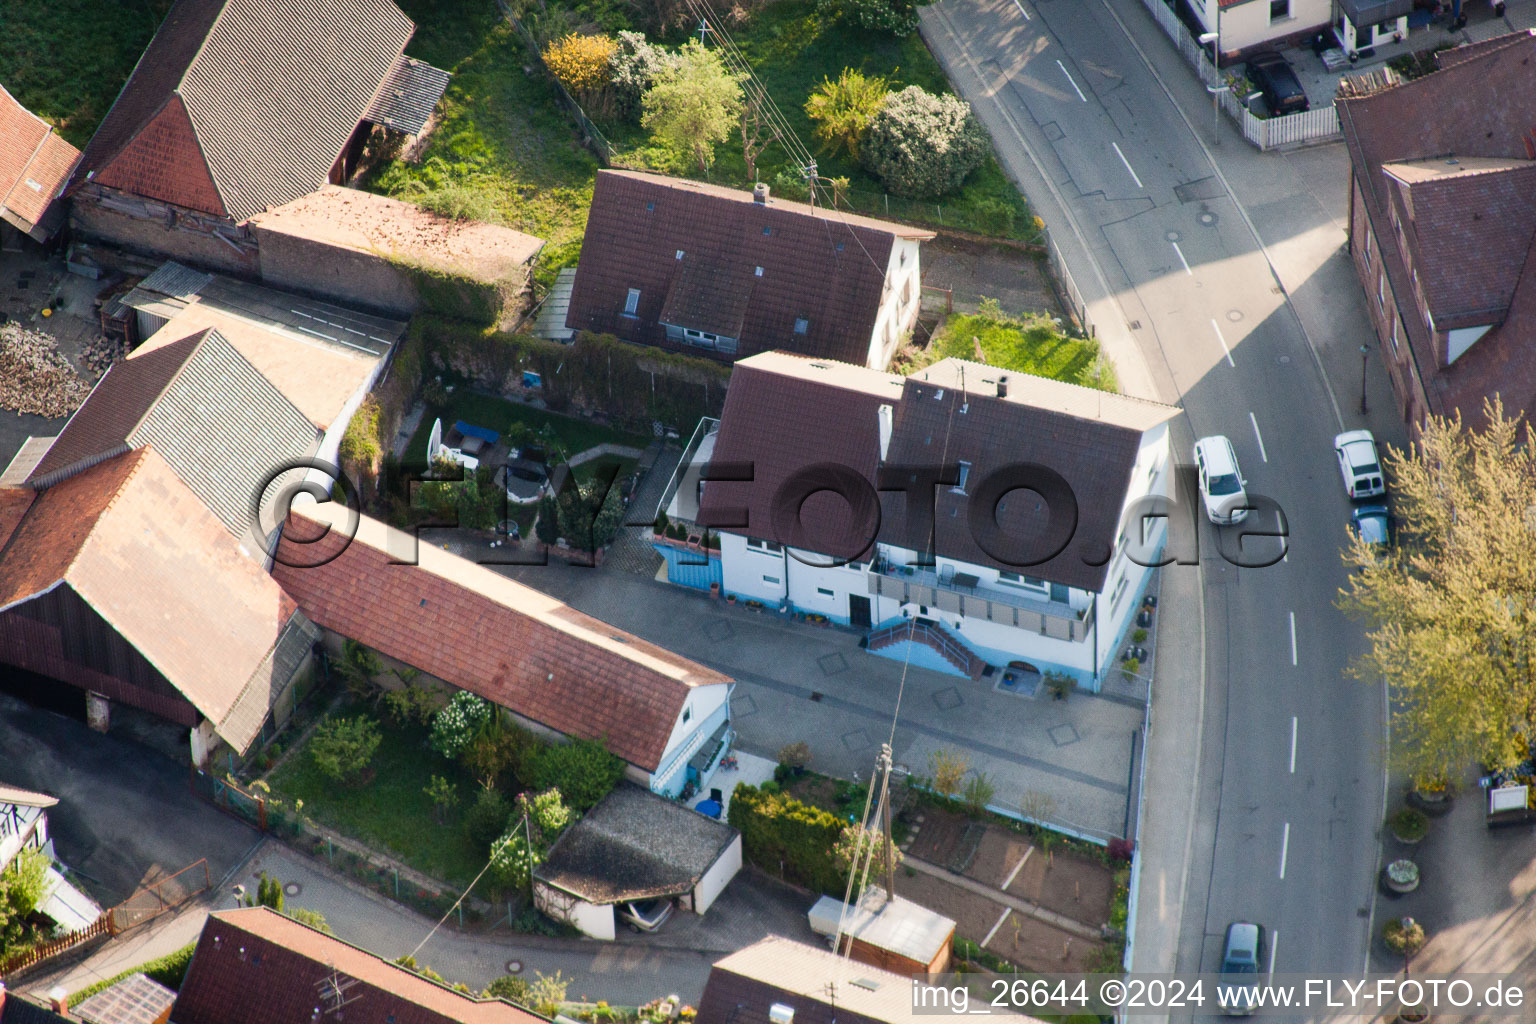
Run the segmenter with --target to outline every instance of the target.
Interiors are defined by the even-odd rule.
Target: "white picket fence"
[[[1262,150],[1293,144],[1333,138],[1342,134],[1335,105],[1280,117],[1262,118],[1255,115],[1229,91],[1221,93],[1223,109],[1241,128],[1246,139]],[[1162,30],[1177,46],[1185,60],[1198,71],[1201,81],[1208,86],[1221,82],[1219,72],[1213,65],[1206,48],[1199,43],[1165,0],[1143,0],[1144,5]]]

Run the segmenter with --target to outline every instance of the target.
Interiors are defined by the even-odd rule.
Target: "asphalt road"
[[[1232,439],[1251,492],[1270,496],[1284,509],[1291,538],[1286,559],[1268,568],[1237,568],[1221,558],[1214,529],[1201,523],[1198,575],[1180,615],[1204,614],[1204,671],[1160,674],[1154,703],[1188,710],[1184,736],[1149,749],[1149,772],[1195,782],[1187,852],[1170,843],[1142,853],[1182,880],[1182,921],[1175,930],[1177,950],[1140,949],[1136,969],[1216,970],[1225,925],[1238,918],[1261,921],[1275,934],[1273,969],[1286,972],[1359,970],[1365,957],[1382,801],[1383,704],[1380,690],[1343,677],[1343,668],[1361,646],[1361,629],[1332,606],[1346,573],[1339,558],[1349,506],[1332,456],[1332,436],[1366,422],[1357,412],[1361,363],[1356,345],[1369,339],[1359,286],[1338,254],[1347,165],[1337,147],[1324,159],[1257,154],[1225,128],[1216,147],[1204,91],[1136,0],[945,0],[925,13],[925,35],[993,133],[1000,155],[1053,231],[1128,391],[1181,404],[1174,438],[1186,463],[1194,437],[1223,433]],[[1373,371],[1374,426],[1394,440],[1401,436],[1377,366]],[[1149,817],[1182,795],[1148,781]],[[1193,564],[1166,571],[1196,574]]]

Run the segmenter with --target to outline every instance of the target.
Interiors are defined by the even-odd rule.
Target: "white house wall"
[[[700,879],[693,891],[693,912],[701,915],[705,913],[742,867],[742,853],[741,836],[737,834],[728,846]]]
[[[1221,9],[1219,16],[1219,46],[1222,53],[1253,49],[1271,41],[1309,31],[1319,31],[1329,24],[1332,16],[1333,0],[1290,0],[1289,15],[1271,20],[1270,0],[1249,0],[1243,3]],[[1196,3],[1195,8],[1208,31],[1218,31],[1216,20],[1217,0],[1208,0],[1204,5]]]
[[[915,240],[895,238],[888,259],[881,304],[870,340],[867,366],[884,371],[893,356],[903,334],[915,322],[921,299],[921,278],[919,266],[920,243]]]
[[[664,753],[658,762],[658,769],[644,782],[652,791],[672,797],[681,791],[686,780],[687,763],[714,731],[729,718],[729,684],[719,683],[694,688],[675,722]]]
[[[534,898],[537,908],[553,919],[567,922],[589,937],[609,941],[616,939],[616,918],[614,907],[610,905],[597,905],[574,898],[535,879],[534,886]]]

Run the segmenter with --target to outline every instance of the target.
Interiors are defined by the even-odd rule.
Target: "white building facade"
[[[840,444],[830,437],[809,457],[846,460],[851,468],[886,470],[927,445],[935,432],[902,403],[951,402],[953,418],[977,417],[974,431],[950,431],[962,480],[938,487],[933,542],[922,549],[888,527],[898,494],[882,494],[883,520],[875,540],[851,558],[775,541],[771,498],[753,497],[749,527],[720,526],[717,579],[690,567],[707,559],[703,552],[689,560],[665,549],[672,579],[694,586],[714,584],[731,599],[866,630],[868,650],[942,671],[974,677],[1010,669],[1065,673],[1093,691],[1115,665],[1167,536],[1167,516],[1152,513],[1147,500],[1173,492],[1168,407],[1017,374],[1005,375],[1016,395],[998,399],[995,368],[950,359],[926,370],[927,386],[883,374],[771,353],[737,364],[750,372],[736,382],[711,449],[715,458],[738,462],[757,454],[756,482],[785,477],[784,455],[798,445],[763,434],[752,397],[759,368],[780,377],[771,389],[781,399],[786,375],[807,386],[791,391],[791,407],[779,410],[779,424],[808,423],[816,435],[816,403],[852,418]],[[985,454],[1016,450],[1020,461],[1044,464],[1052,445],[1033,451],[1032,439],[1057,422],[1081,450],[1070,459],[1055,453],[1052,467],[1076,494],[1079,525],[1062,553],[1037,565],[1011,565],[987,556],[967,537],[966,508],[988,471]],[[743,491],[737,484],[705,483],[699,518],[730,511]],[[990,376],[990,393],[943,393],[967,372],[977,385]],[[1075,474],[1072,462],[1098,458],[1114,462]],[[815,381],[823,373],[845,386],[840,395]],[[1093,451],[1096,435],[1104,436],[1104,452]],[[796,409],[796,394],[804,394],[807,405]],[[1015,420],[1017,439],[1005,433]],[[732,401],[742,418],[733,423]]]

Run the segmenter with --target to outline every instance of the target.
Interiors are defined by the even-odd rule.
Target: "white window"
[[[750,550],[775,554],[782,553],[782,546],[776,542],[751,538],[747,538],[747,548]]]
[[[754,272],[756,277],[763,277],[764,270],[762,266],[756,266]]]
[[[1368,263],[1371,255],[1371,248],[1372,234],[1368,222],[1363,229],[1363,246],[1362,251]]]
[[[971,467],[971,463],[962,460],[958,462],[959,472],[957,482],[952,489],[952,493],[957,493],[964,494]]]
[[[1127,581],[1126,577],[1122,571],[1118,578],[1111,595],[1111,614],[1118,610],[1118,605],[1125,592]]]
[[[1035,590],[1045,594],[1049,591],[1049,585],[1047,581],[1041,578],[1006,571],[999,573],[999,582],[1021,588]]]
[[[1394,310],[1392,318],[1392,325],[1391,340],[1394,357],[1400,357],[1399,348],[1399,318]]]
[[[1384,310],[1385,282],[1385,277],[1384,270],[1378,272],[1378,300],[1379,306]]]
[[[680,260],[684,259],[685,251],[681,249],[675,250],[675,259]]]
[[[817,590],[818,594],[829,598],[835,596],[834,591],[830,589],[818,587]]]
[[[1273,22],[1289,19],[1291,15],[1290,10],[1290,0],[1271,0],[1270,5],[1270,21]]]
[[[632,316],[636,314],[641,293],[639,289],[631,288],[628,290],[624,310],[625,315]]]
[[[808,332],[808,319],[803,317],[797,317],[794,322],[793,330],[796,335],[806,335]]]

